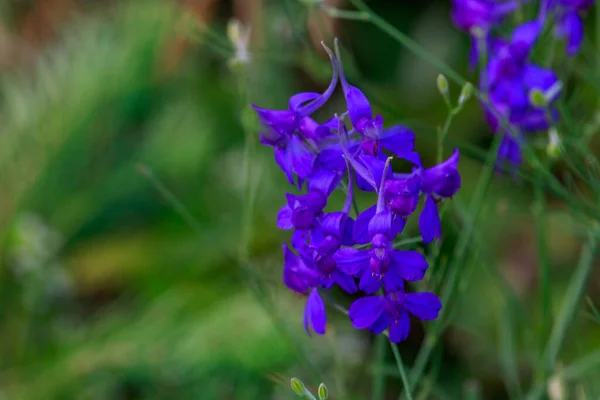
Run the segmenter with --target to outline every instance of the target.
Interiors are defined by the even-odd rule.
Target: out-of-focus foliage
[[[317,42],[341,36],[349,79],[359,83],[388,122],[404,122],[415,130],[426,164],[435,161],[435,130],[445,119],[445,106],[436,88],[437,71],[368,24],[334,21],[296,1],[236,1],[232,10],[228,1],[148,1],[92,2],[69,0],[30,1],[1,3],[0,54],[0,227],[2,234],[0,305],[0,392],[6,399],[199,399],[290,399],[289,377],[299,376],[315,394],[318,382],[326,382],[330,399],[368,399],[373,386],[384,382],[390,397],[401,391],[392,356],[380,351],[381,342],[351,328],[344,316],[331,310],[327,337],[309,338],[302,329],[301,312],[305,301],[288,294],[281,283],[281,242],[289,238],[273,225],[287,186],[269,151],[258,147],[248,155],[257,192],[250,234],[250,261],[247,266],[238,259],[246,194],[242,168],[246,156],[239,82],[227,62],[234,52],[225,35],[227,20],[234,15],[252,26],[251,63],[245,67],[249,101],[272,108],[285,108],[287,97],[299,89],[320,91],[330,75],[328,60]],[[530,357],[542,351],[537,293],[536,253],[530,188],[499,178],[490,189],[452,309],[452,322],[434,353],[429,379],[440,369],[432,393],[435,398],[463,398],[463,393],[481,390],[484,398],[505,398],[506,371],[515,363],[514,375],[521,381],[532,380]],[[383,0],[373,3],[375,10],[446,62],[466,71],[467,42],[450,24],[446,1],[395,3]],[[576,262],[581,242],[576,225],[565,209],[547,214],[555,309]],[[460,223],[468,217],[467,205],[480,169],[480,160],[463,157],[460,164],[465,186],[454,200],[463,213],[449,212],[440,266],[432,267],[431,278],[442,281]],[[449,142],[487,146],[489,135],[477,104],[467,104],[451,127]],[[597,309],[590,306],[591,319],[578,318],[574,326],[577,340],[567,342],[560,358],[566,365],[600,345]],[[400,350],[410,364],[423,337],[418,327]],[[589,290],[590,305],[600,305],[600,277],[596,268]],[[600,393],[597,380],[584,381],[588,393]],[[450,83],[450,95],[456,99],[461,89]],[[504,302],[506,289],[520,302]],[[416,221],[410,221],[407,230],[416,232]]]

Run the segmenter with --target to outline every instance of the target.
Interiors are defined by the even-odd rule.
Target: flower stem
[[[576,270],[571,279],[563,302],[557,318],[556,318],[543,358],[546,371],[551,371],[553,368],[560,349],[566,335],[567,330],[573,319],[580,300],[584,292],[586,282],[594,264],[594,255],[598,246],[598,227],[595,227],[590,230],[587,241],[583,247],[580,259]]]
[[[410,383],[407,376],[397,344],[390,341],[391,348],[394,355],[400,376],[403,383],[404,390],[407,400],[413,400],[413,399],[410,387]]]
[[[326,14],[331,17],[335,18],[339,18],[349,20],[368,21],[370,18],[370,14],[360,11],[347,10],[343,10],[323,5],[319,8]]]

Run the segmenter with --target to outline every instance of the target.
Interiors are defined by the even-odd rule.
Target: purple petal
[[[542,26],[539,21],[531,21],[518,26],[513,32],[512,38],[510,46],[511,52],[517,59],[522,60],[526,59],[541,30]]]
[[[369,235],[371,238],[377,234],[384,234],[387,238],[392,239],[395,237],[395,232],[398,227],[393,227],[395,222],[392,213],[389,211],[383,211],[375,214],[369,223],[368,228]]]
[[[357,186],[361,191],[368,192],[372,192],[376,190],[376,184],[374,187],[374,181],[369,181],[363,177],[364,176],[356,172],[356,182]]]
[[[424,208],[419,218],[419,227],[424,243],[430,243],[435,238],[441,238],[441,223],[436,202],[431,195],[427,197]]]
[[[327,89],[323,94],[319,95],[306,105],[300,106],[295,110],[301,117],[307,116],[313,113],[318,109],[330,98],[334,91],[337,84],[338,76],[337,60],[331,51],[327,47],[326,50],[328,54],[333,68],[333,73],[331,81]]]
[[[373,294],[377,292],[381,287],[383,282],[380,276],[375,276],[370,268],[365,268],[362,273],[360,278],[359,285],[360,290],[368,294]]]
[[[354,232],[353,230],[354,241],[358,244],[366,244],[371,241],[371,237],[368,230],[369,223],[375,214],[376,210],[376,205],[375,205],[365,210],[359,214],[354,225]]]
[[[389,326],[392,321],[390,317],[389,317],[387,313],[383,312],[380,316],[369,329],[373,334],[379,334],[383,332]]]
[[[435,294],[428,292],[423,292],[421,293],[407,293],[405,298],[404,305],[407,311],[408,311],[417,317],[422,320],[431,320],[436,319],[442,306],[442,305],[439,299]]]
[[[363,155],[359,158],[361,163],[362,163],[370,173],[370,177],[369,181],[375,182],[377,187],[380,184],[385,167],[386,163],[386,160],[382,160],[372,156],[367,155]],[[391,169],[388,168],[388,171],[385,178],[393,176],[392,175]]]
[[[411,250],[412,251],[396,250],[391,253],[392,259],[398,273],[404,280],[411,281],[417,281],[423,279],[425,273],[428,267],[427,261],[423,255],[417,251]]]
[[[348,315],[354,327],[358,329],[366,329],[373,325],[384,311],[384,301],[382,297],[378,296],[367,296],[356,300],[350,306]]]
[[[317,159],[317,163],[323,169],[329,169],[335,171],[346,171],[346,163],[343,157],[343,152],[339,144],[332,144],[322,149]]]
[[[288,230],[293,228],[292,217],[292,209],[290,208],[288,204],[285,204],[280,210],[277,217],[277,226],[279,229]]]
[[[362,91],[355,87],[348,84],[344,79],[342,82],[349,115],[352,124],[357,130],[362,131],[362,126],[366,121],[372,119],[372,110],[368,100]]]
[[[350,275],[354,275],[358,273],[369,265],[370,253],[368,250],[359,250],[352,248],[341,248],[334,255],[334,259],[339,270]]]
[[[353,234],[355,223],[353,219],[349,217],[348,216],[345,220],[343,227],[341,240],[342,238],[342,245],[347,246],[353,246],[355,243],[354,239]]]
[[[379,139],[381,146],[386,149],[397,155],[413,151],[414,147],[415,137],[414,133],[406,127],[401,125],[396,125],[384,130]]]
[[[452,155],[445,161],[431,168],[426,169],[423,173],[423,179],[421,183],[421,190],[428,194],[434,193],[442,197],[452,197],[460,187],[461,183],[461,178],[457,168],[460,155],[458,149],[455,149]]]
[[[291,97],[289,101],[289,109],[295,112],[305,103],[313,100],[321,96],[319,93],[311,92],[302,92],[304,93],[299,93]]]
[[[331,170],[321,169],[309,178],[308,189],[310,191],[319,191],[326,197],[328,197],[338,185],[341,179],[339,174]]]
[[[274,152],[275,159],[280,168],[283,170],[290,184],[294,185],[294,180],[292,170],[292,166],[290,154],[285,148],[275,147]]]
[[[318,334],[322,335],[325,334],[326,320],[325,305],[322,298],[319,294],[318,289],[314,288],[310,293],[308,297],[305,309],[304,325],[308,334],[309,332],[309,325]]]
[[[392,265],[389,269],[385,274],[383,279],[384,287],[386,292],[390,292],[403,291],[404,289],[404,280],[399,273],[397,266]]]
[[[295,173],[302,178],[306,178],[310,176],[312,172],[314,163],[316,159],[315,155],[311,150],[297,135],[293,135],[288,145],[287,152],[289,152],[292,166]]]
[[[556,35],[561,38],[566,38],[567,42],[566,53],[571,56],[575,55],[579,50],[583,42],[584,34],[584,30],[583,21],[576,11],[572,11],[564,14],[558,21],[556,29]]]
[[[331,275],[333,281],[345,291],[350,294],[356,293],[358,289],[354,278],[353,277],[342,272],[335,270]]]
[[[302,293],[306,292],[309,288],[317,285],[319,277],[317,272],[307,267],[305,263],[297,256],[284,244],[283,246],[284,256],[283,281],[286,286],[295,292]]]
[[[322,232],[326,235],[332,235],[338,238],[342,238],[345,222],[348,217],[346,213],[340,212],[335,212],[333,213],[328,213],[324,214],[321,220],[320,224]]]
[[[397,343],[404,341],[408,336],[410,329],[410,319],[408,313],[404,310],[400,315],[399,320],[393,321],[390,323],[389,330],[389,337],[392,342]]]
[[[256,111],[259,122],[266,127],[269,127],[281,134],[291,134],[297,127],[299,122],[295,112],[288,110],[271,110],[252,105],[253,109]]]

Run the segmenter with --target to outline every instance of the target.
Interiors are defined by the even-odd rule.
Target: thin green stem
[[[449,267],[449,275],[442,290],[441,298],[442,304],[447,304],[456,289],[460,274],[458,273],[467,255],[467,249],[471,241],[475,227],[481,211],[487,190],[490,184],[496,162],[502,135],[496,135],[493,142],[480,176],[469,208],[472,212],[467,221],[467,223],[460,236],[453,255],[453,261]],[[432,351],[437,343],[437,337],[441,331],[443,320],[447,312],[448,307],[443,307],[438,318],[426,335],[424,343],[417,357],[414,365],[411,371],[410,381],[414,383],[420,379],[425,369]]]
[[[367,21],[370,20],[369,14],[361,11],[345,10],[330,7],[323,5],[319,8],[326,14],[331,17],[349,20]]]
[[[400,353],[396,344],[390,341],[391,348],[394,355],[400,376],[403,383],[404,391],[405,395],[408,400],[413,400],[410,386],[410,382],[407,376],[402,359]]]
[[[543,393],[543,386],[549,373],[553,370],[557,358],[568,329],[575,315],[576,310],[583,293],[587,279],[591,271],[596,250],[598,246],[598,228],[594,227],[590,231],[586,242],[582,250],[578,265],[570,281],[558,316],[555,322],[542,359],[543,367],[541,374],[536,377],[537,382],[529,393],[528,398],[534,400],[540,398]]]
[[[382,367],[385,365],[386,343],[387,339],[383,335],[379,335],[376,339],[375,354],[374,377],[372,400],[383,400],[385,395],[385,374]]]
[[[575,315],[576,309],[583,294],[588,277],[592,269],[594,257],[598,244],[597,227],[589,232],[589,236],[582,250],[581,256],[576,270],[570,281],[566,294],[557,318],[554,325],[544,354],[545,366],[548,371],[552,370],[569,326]]]
[[[542,340],[546,340],[551,328],[552,320],[551,282],[550,275],[550,262],[548,256],[547,231],[546,208],[544,194],[543,190],[540,184],[535,184],[534,189],[534,199],[533,212],[535,221],[538,253],[538,260],[540,279],[541,309],[542,309],[542,323],[541,336]]]
[[[136,165],[137,171],[151,183],[159,193],[183,219],[195,232],[199,234],[202,232],[202,228],[193,215],[192,215],[187,207],[159,180],[148,166],[140,163]]]

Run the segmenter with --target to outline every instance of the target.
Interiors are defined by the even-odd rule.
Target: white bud
[[[237,19],[232,19],[228,22],[227,29],[227,37],[233,45],[235,50],[235,54],[230,61],[231,64],[247,64],[250,60],[250,54],[248,50],[248,47],[250,39],[250,28],[245,26]]]
[[[559,375],[554,375],[547,381],[547,393],[550,400],[562,400],[566,399],[566,393],[563,378]]]
[[[556,129],[557,128],[551,127],[548,132],[548,143],[546,149],[547,155],[552,158],[555,158],[559,156],[561,152],[561,143],[560,138]]]

